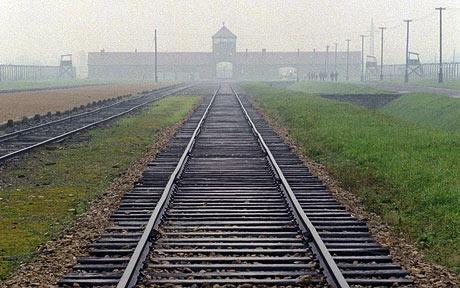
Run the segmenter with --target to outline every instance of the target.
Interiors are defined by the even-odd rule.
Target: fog
[[[449,8],[444,13],[445,61],[452,61],[455,47],[460,44],[460,4],[458,0],[446,1],[410,1],[390,0],[382,1],[360,0],[288,1],[249,0],[245,1],[210,1],[206,0],[186,1],[136,1],[120,0],[114,1],[88,0],[74,1],[2,0],[0,4],[0,37],[0,64],[25,63],[57,64],[59,55],[81,51],[132,51],[136,48],[141,51],[151,51],[153,44],[153,29],[159,29],[159,51],[211,51],[211,37],[223,23],[238,36],[237,50],[258,50],[265,48],[270,51],[318,50],[325,50],[326,46],[338,41],[340,50],[345,50],[345,39],[350,38],[352,50],[361,50],[359,34],[369,34],[371,19],[375,22],[375,29],[383,25],[392,28],[385,31],[387,63],[402,63],[405,49],[405,27],[402,21],[407,18],[420,19],[411,25],[411,50],[421,53],[422,62],[432,62],[438,52],[439,18],[435,7],[442,6]],[[375,55],[379,56],[380,32],[375,32]],[[368,40],[365,54],[369,54]]]

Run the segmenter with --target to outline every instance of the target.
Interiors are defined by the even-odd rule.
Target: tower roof
[[[214,34],[212,38],[232,38],[236,39],[237,38],[235,34],[230,31],[224,24],[220,30],[218,32]]]

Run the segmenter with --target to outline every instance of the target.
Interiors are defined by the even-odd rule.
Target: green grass
[[[12,184],[0,186],[0,279],[6,277],[20,262],[29,258],[40,244],[55,237],[63,227],[71,223],[75,216],[84,212],[89,201],[107,189],[112,181],[122,173],[138,158],[146,151],[149,144],[155,141],[155,136],[159,131],[180,121],[198,101],[199,97],[177,97],[164,98],[139,114],[118,120],[109,128],[104,129],[100,128],[87,132],[90,137],[88,141],[70,145],[66,147],[56,146],[54,150],[44,149],[30,154],[17,164],[7,166],[1,171],[0,182]]]
[[[290,136],[297,142],[303,153],[318,162],[325,164],[329,171],[348,189],[359,195],[368,209],[381,215],[385,221],[417,243],[430,260],[446,265],[460,273],[460,134],[420,126],[382,113],[346,103],[329,100],[316,96],[287,90],[271,88],[260,84],[250,84],[245,87],[256,103],[273,119],[288,129]]]
[[[427,79],[415,80],[416,79],[408,81],[410,85],[413,85],[422,86],[426,87],[445,88],[449,89],[460,90],[460,80],[446,80],[445,79],[443,83],[438,83],[438,79]],[[390,83],[405,84],[403,80],[385,80],[385,82]]]
[[[414,81],[414,84],[424,86],[436,87],[441,88],[445,88],[457,90],[460,90],[460,80],[447,80],[442,83],[438,83],[437,80],[426,80],[422,81]]]
[[[389,93],[386,91],[371,87],[362,85],[358,83],[330,82],[307,81],[303,81],[294,84],[289,87],[289,89],[296,91],[304,92],[314,94],[370,94]]]
[[[423,93],[413,93],[402,96],[391,102],[381,109],[382,112],[414,123],[450,131],[460,132],[460,99],[448,97],[443,95]]]
[[[410,82],[410,84],[414,84],[419,86],[423,86],[441,88],[445,88],[457,90],[460,90],[460,80],[446,80],[442,83],[438,83],[438,81],[436,80],[414,80]]]

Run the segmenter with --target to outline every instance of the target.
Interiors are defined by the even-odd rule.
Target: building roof
[[[223,25],[221,29],[211,37],[214,38],[231,38],[235,39],[238,37],[233,33],[224,25]]]
[[[334,65],[335,59],[335,54],[330,52],[326,57],[326,51],[310,52],[303,51],[297,52],[250,51],[248,52],[237,52],[234,63],[238,65],[284,65],[288,66],[305,65],[324,66],[327,57],[329,65]],[[154,53],[150,52],[90,52],[88,55],[88,65],[94,65],[101,66],[108,65],[133,66],[154,65]],[[167,65],[171,66],[176,65],[193,65],[197,66],[204,65],[213,65],[215,59],[213,53],[209,52],[158,52],[158,66]],[[361,54],[357,50],[349,53],[350,64],[359,64],[361,60]],[[346,52],[337,52],[337,64],[341,65],[346,64]]]
[[[328,57],[325,55],[328,53],[321,51],[313,52],[309,51],[291,52],[282,52],[260,51],[250,51],[248,52],[237,52],[236,58],[236,62],[242,65],[294,65],[312,65],[319,66],[324,65],[326,58],[328,58],[329,65],[334,65],[335,57],[334,53],[329,52]],[[349,53],[349,59],[350,63],[360,63],[360,52],[354,51]],[[346,64],[346,52],[337,52],[337,65]]]
[[[150,52],[90,52],[88,55],[88,65],[131,65],[135,66],[150,65],[154,65],[154,53]],[[212,63],[214,54],[206,52],[158,52],[158,65],[208,65]]]

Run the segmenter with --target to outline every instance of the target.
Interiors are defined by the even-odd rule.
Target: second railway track
[[[59,141],[78,132],[85,130],[127,114],[142,108],[155,101],[183,90],[188,86],[182,85],[176,85],[157,89],[139,96],[129,98],[89,111],[52,121],[0,135],[0,164],[4,161],[18,156],[38,147],[51,143]]]
[[[168,147],[149,165],[142,178],[133,190],[125,195],[118,210],[112,216],[114,223],[99,240],[89,246],[89,256],[81,258],[71,272],[59,282],[63,286],[79,285],[83,286],[154,287],[161,286],[206,287],[214,285],[231,285],[225,287],[236,287],[240,285],[308,287],[391,286],[412,286],[408,274],[392,262],[387,250],[376,243],[368,233],[366,224],[352,217],[332,196],[317,178],[311,176],[302,163],[254,111],[249,103],[228,86],[224,86],[202,104],[171,141]]]

